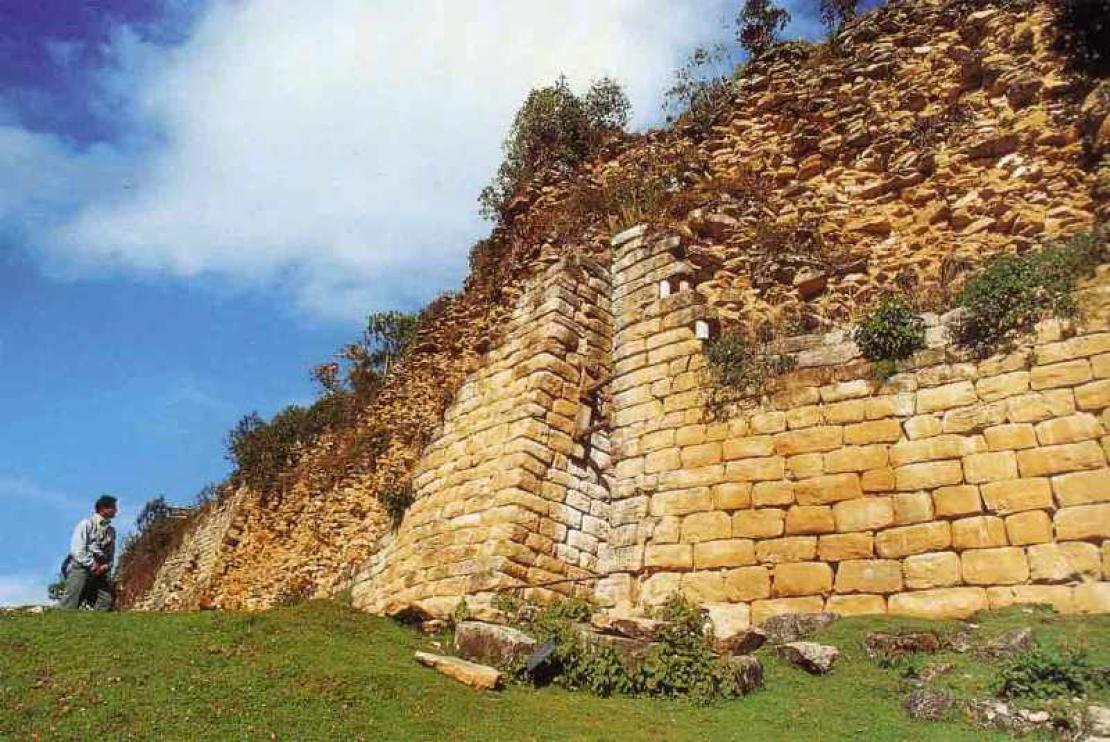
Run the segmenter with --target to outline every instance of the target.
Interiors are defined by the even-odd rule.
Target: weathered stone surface
[[[1061,475],[1052,478],[1052,489],[1060,506],[1065,507],[1110,501],[1110,469],[1081,472]]]
[[[774,569],[773,580],[773,592],[776,597],[789,597],[828,593],[832,591],[833,573],[831,566],[822,562],[791,562],[776,564]]]
[[[770,617],[761,623],[761,627],[771,644],[780,644],[798,641],[809,637],[823,629],[836,620],[836,614],[825,612],[813,613],[786,613]]]
[[[911,589],[926,589],[956,585],[960,583],[960,556],[953,552],[937,552],[916,555],[908,557],[902,561],[905,586]]]
[[[1099,579],[1102,573],[1101,558],[1098,547],[1092,544],[1080,542],[1067,542],[1063,543],[1049,543],[1033,545],[1027,549],[1031,580],[1038,583],[1061,583],[1087,579]]]
[[[880,595],[843,594],[830,596],[826,602],[826,611],[843,617],[866,615],[881,615],[886,613],[886,601],[884,596]]]
[[[1052,507],[1052,490],[1049,479],[1042,477],[1019,479],[1002,482],[993,482],[981,485],[980,490],[987,510],[995,513],[1004,514],[1034,509],[1044,509]]]
[[[890,615],[937,619],[963,619],[989,607],[986,591],[982,588],[970,587],[953,587],[892,595],[888,600],[888,611]]]
[[[1050,605],[1059,613],[1074,613],[1073,591],[1071,587],[1051,585],[1014,585],[1002,587],[988,587],[987,591],[991,609],[995,610],[1014,605]]]
[[[839,564],[836,574],[835,588],[837,593],[855,593],[886,594],[901,591],[903,586],[902,563],[896,560],[847,560]]]
[[[769,597],[771,593],[771,573],[767,567],[757,566],[759,567],[744,567],[727,571],[724,576],[724,588],[729,600],[736,601],[750,601]]]
[[[496,669],[455,657],[445,656],[422,652],[416,652],[414,656],[419,663],[432,668],[453,679],[478,690],[490,690],[498,688],[502,682],[502,673]]]
[[[869,533],[846,533],[820,536],[818,546],[818,558],[823,561],[836,562],[848,559],[859,559],[868,558],[874,555],[874,537]]]
[[[915,719],[933,721],[943,719],[948,716],[955,703],[955,699],[949,694],[942,691],[925,688],[920,688],[910,692],[902,704],[908,716]]]
[[[746,694],[763,687],[763,668],[758,658],[748,655],[728,656],[725,661],[732,672],[733,678],[741,692]]]
[[[1008,542],[1003,519],[995,516],[977,516],[954,521],[951,526],[952,538],[952,545],[959,550],[1006,546]]]
[[[892,498],[882,497],[872,497],[837,502],[832,509],[835,520],[835,530],[842,532],[863,531],[880,529],[893,525],[894,521],[894,511]]]
[[[643,641],[654,641],[667,622],[647,618],[600,613],[592,615],[590,623],[592,627],[598,631]]]
[[[1054,516],[1054,523],[1057,540],[1081,540],[1110,538],[1110,503],[1105,504],[1076,506],[1059,509]]]
[[[831,645],[823,645],[811,642],[791,642],[775,646],[776,653],[784,660],[812,674],[825,674],[829,672],[839,656],[839,651]]]
[[[945,550],[952,542],[952,531],[948,522],[930,522],[920,524],[889,529],[879,533],[876,540],[876,549],[879,556],[886,558],[896,558],[933,551]]]
[[[456,627],[454,638],[454,647],[459,656],[478,663],[500,667],[505,666],[532,653],[537,644],[535,639],[516,629],[505,626],[474,621],[462,621]]]
[[[1022,583],[1028,580],[1030,575],[1028,563],[1024,550],[1020,548],[1003,548],[973,549],[961,553],[961,572],[964,582],[971,585],[1002,585]]]
[[[942,649],[942,643],[940,637],[932,631],[913,631],[892,633],[887,631],[872,631],[867,634],[864,640],[864,649],[869,658],[874,659],[892,658],[914,653],[933,653]]]

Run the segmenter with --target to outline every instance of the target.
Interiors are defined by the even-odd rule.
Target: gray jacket
[[[96,513],[80,521],[75,528],[71,539],[70,554],[74,563],[90,569],[99,564],[112,565],[114,559],[116,539],[116,531],[108,520]]]

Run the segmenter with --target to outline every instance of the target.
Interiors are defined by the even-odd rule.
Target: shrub
[[[875,370],[888,377],[893,367],[892,362],[906,358],[925,346],[925,332],[924,321],[916,315],[907,301],[902,296],[892,295],[884,298],[862,319],[853,332],[853,338],[866,358],[881,363]]]
[[[819,7],[819,14],[821,21],[832,38],[838,37],[845,24],[855,18],[860,0],[820,0]]]
[[[746,0],[736,21],[738,29],[737,39],[741,47],[747,51],[754,59],[763,55],[777,43],[779,34],[790,21],[790,13],[770,0]]]
[[[135,521],[136,529],[125,541],[119,558],[117,572],[117,599],[121,606],[130,606],[153,586],[158,571],[169,554],[180,545],[184,535],[192,521],[192,517],[172,517],[171,508],[162,495],[145,502]]]
[[[1054,0],[1054,12],[1058,33],[1056,41],[1057,49],[1068,56],[1070,66],[1075,70],[1098,76],[1110,75],[1110,0]]]
[[[415,499],[410,485],[406,484],[401,486],[385,487],[378,494],[378,498],[394,526],[399,525],[405,513]]]
[[[753,393],[761,387],[767,378],[786,372],[793,367],[794,357],[774,351],[773,342],[761,343],[753,342],[739,334],[725,334],[705,344],[705,353],[715,386],[743,394]]]
[[[720,44],[710,47],[697,47],[682,66],[676,70],[671,87],[665,92],[663,109],[668,112],[668,122],[683,116],[702,128],[709,128],[731,100],[733,93],[732,82],[729,76],[731,69],[726,46]]]
[[[482,191],[479,198],[482,216],[494,221],[503,221],[504,211],[519,189],[543,171],[564,176],[588,157],[611,134],[624,128],[629,118],[630,104],[621,86],[610,78],[595,81],[585,96],[579,97],[571,91],[565,77],[561,76],[553,85],[532,90],[515,116],[508,135],[503,145],[505,157],[493,179]]]
[[[1077,313],[1075,290],[1079,279],[1106,257],[1105,233],[1097,231],[1077,235],[1066,241],[1020,255],[1006,255],[995,258],[967,284],[957,299],[957,304],[966,311],[957,328],[958,340],[982,355],[987,355],[1011,340],[1015,334],[1030,331],[1038,321],[1050,316],[1069,317]]]
[[[1107,679],[1104,673],[1091,668],[1086,653],[1076,650],[1060,651],[1056,649],[1037,645],[1031,650],[1017,656],[1002,668],[996,688],[999,696],[1006,698],[1022,698],[1048,699],[1062,697],[1085,696],[1090,689],[1107,685]]]

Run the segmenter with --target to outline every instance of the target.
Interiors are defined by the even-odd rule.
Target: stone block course
[[[1024,550],[1016,547],[1006,547],[1002,548],[974,549],[961,553],[961,572],[964,583],[972,585],[1002,585],[1023,583],[1029,579],[1029,567]]]
[[[954,552],[932,552],[907,557],[902,562],[904,580],[906,588],[915,589],[926,589],[956,585],[961,582],[960,563],[960,556]]]
[[[902,563],[896,560],[848,560],[840,563],[837,568],[836,574],[835,589],[837,593],[856,593],[887,594],[901,591],[903,586]]]
[[[990,512],[1002,514],[1034,509],[1045,509],[1053,507],[1052,490],[1049,479],[1044,477],[1037,477],[982,484],[980,489],[986,509]]]
[[[840,532],[867,531],[885,528],[894,524],[894,512],[892,499],[888,497],[866,497],[836,503],[832,508],[832,512],[835,519],[835,530]]]
[[[823,562],[791,562],[778,564],[774,567],[773,580],[773,594],[777,597],[790,597],[820,594],[826,594],[832,591],[833,581],[833,570],[829,565]]]
[[[876,551],[879,556],[885,558],[898,558],[933,551],[945,550],[952,542],[952,528],[947,522],[936,521],[914,525],[891,528],[878,533],[876,539]]]

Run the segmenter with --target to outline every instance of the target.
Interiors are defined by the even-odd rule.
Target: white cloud
[[[53,135],[0,126],[0,166],[7,176],[0,188],[0,226],[17,226],[57,272],[123,270],[190,278],[203,275],[223,277],[253,287],[291,291],[302,306],[318,314],[357,316],[374,307],[419,301],[459,282],[470,243],[486,229],[476,215],[475,197],[500,160],[499,140],[527,90],[565,73],[579,89],[603,74],[625,82],[641,127],[658,119],[661,95],[673,70],[694,45],[724,37],[736,0],[439,0],[371,2],[364,0],[215,0],[188,40],[176,47],[158,47],[124,27],[113,34],[109,66],[97,80],[94,109],[110,109],[128,133],[122,142],[80,150]]]
[[[7,606],[37,605],[47,603],[46,584],[42,577],[26,574],[0,574],[0,607]]]

